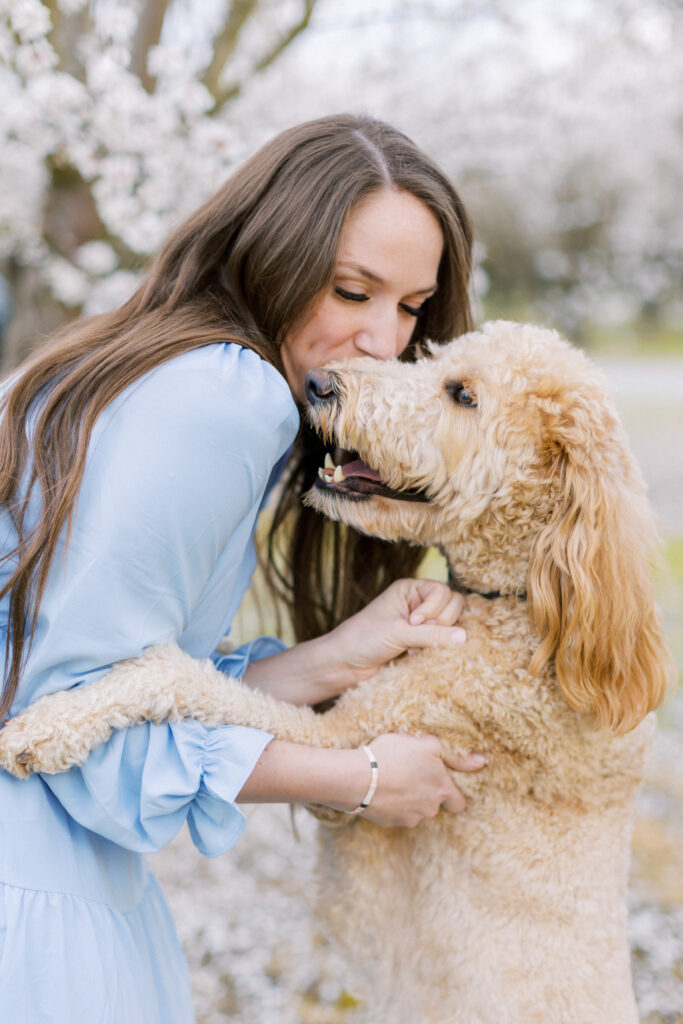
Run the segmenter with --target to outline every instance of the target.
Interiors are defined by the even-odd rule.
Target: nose
[[[377,318],[363,330],[357,332],[354,339],[355,346],[358,352],[377,359],[389,359],[397,357],[401,352],[409,340],[409,333],[405,338],[394,314],[388,314]]]
[[[312,405],[333,399],[336,395],[334,384],[334,373],[318,369],[307,372],[305,379],[305,391],[308,401]]]

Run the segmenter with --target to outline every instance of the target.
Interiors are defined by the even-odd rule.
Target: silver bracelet
[[[353,810],[346,812],[353,815],[358,814],[368,807],[376,791],[378,780],[378,765],[374,754],[368,745],[362,745],[361,748],[367,755],[370,762],[371,770],[371,782],[367,793],[359,805]]]

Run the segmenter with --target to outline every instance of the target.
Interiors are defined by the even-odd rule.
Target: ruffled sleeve
[[[286,645],[279,639],[271,636],[262,636],[239,647],[227,654],[216,651],[210,656],[216,668],[226,675],[240,679],[245,672],[250,662],[260,660],[274,655],[286,649]]]
[[[148,646],[175,641],[196,657],[206,657],[213,651],[240,599],[256,516],[271,472],[291,444],[299,421],[285,381],[255,354],[232,345],[212,346],[170,361],[124,393],[102,416],[94,433],[69,546],[55,557],[38,619],[34,643],[15,710],[44,693],[86,684],[100,677],[113,662],[138,655]],[[75,821],[129,849],[148,852],[164,846],[187,820],[194,843],[208,857],[225,851],[239,835],[245,821],[234,801],[271,735],[242,727],[205,728],[194,720],[170,725],[141,725],[116,733],[79,768],[42,779]],[[241,675],[249,660],[282,649],[278,641],[263,637],[220,661],[219,666],[226,674]]]

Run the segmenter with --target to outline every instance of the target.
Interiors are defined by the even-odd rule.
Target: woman
[[[440,172],[399,132],[366,118],[335,117],[299,126],[273,139],[170,238],[137,293],[118,311],[71,325],[28,363],[6,388],[0,429],[3,574],[2,607],[7,639],[3,716],[45,693],[94,681],[111,663],[173,639],[194,656],[209,656],[228,629],[254,569],[253,533],[257,514],[294,443],[289,475],[275,517],[273,537],[286,519],[292,548],[278,568],[301,643],[287,651],[267,637],[214,661],[225,671],[293,703],[315,703],[342,691],[409,647],[462,641],[459,599],[438,583],[397,578],[417,566],[417,553],[348,535],[297,504],[324,456],[318,441],[298,425],[306,371],[335,358],[408,356],[424,337],[444,340],[469,326],[470,229],[462,204]],[[186,969],[165,905],[141,854],[164,846],[187,819],[193,842],[207,857],[221,854],[238,838],[244,823],[235,801],[314,801],[351,812],[367,793],[371,771],[364,751],[319,751],[279,742],[254,729],[207,729],[191,721],[166,726],[144,725],[115,734],[81,769],[22,782],[0,776],[1,835],[0,944],[0,1019],[179,1024],[193,1019]],[[443,764],[471,771],[481,760],[442,751],[434,737],[381,736],[373,744],[380,781],[366,815],[379,824],[411,825],[440,808],[459,811],[465,804]]]

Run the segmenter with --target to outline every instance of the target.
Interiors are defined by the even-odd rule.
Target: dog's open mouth
[[[393,489],[383,482],[378,472],[357,457],[357,453],[342,453],[341,460],[337,464],[330,453],[326,454],[324,466],[319,468],[316,487],[322,490],[355,499],[373,496],[380,496],[397,500],[407,501],[426,502],[430,500],[425,491],[414,489]]]

